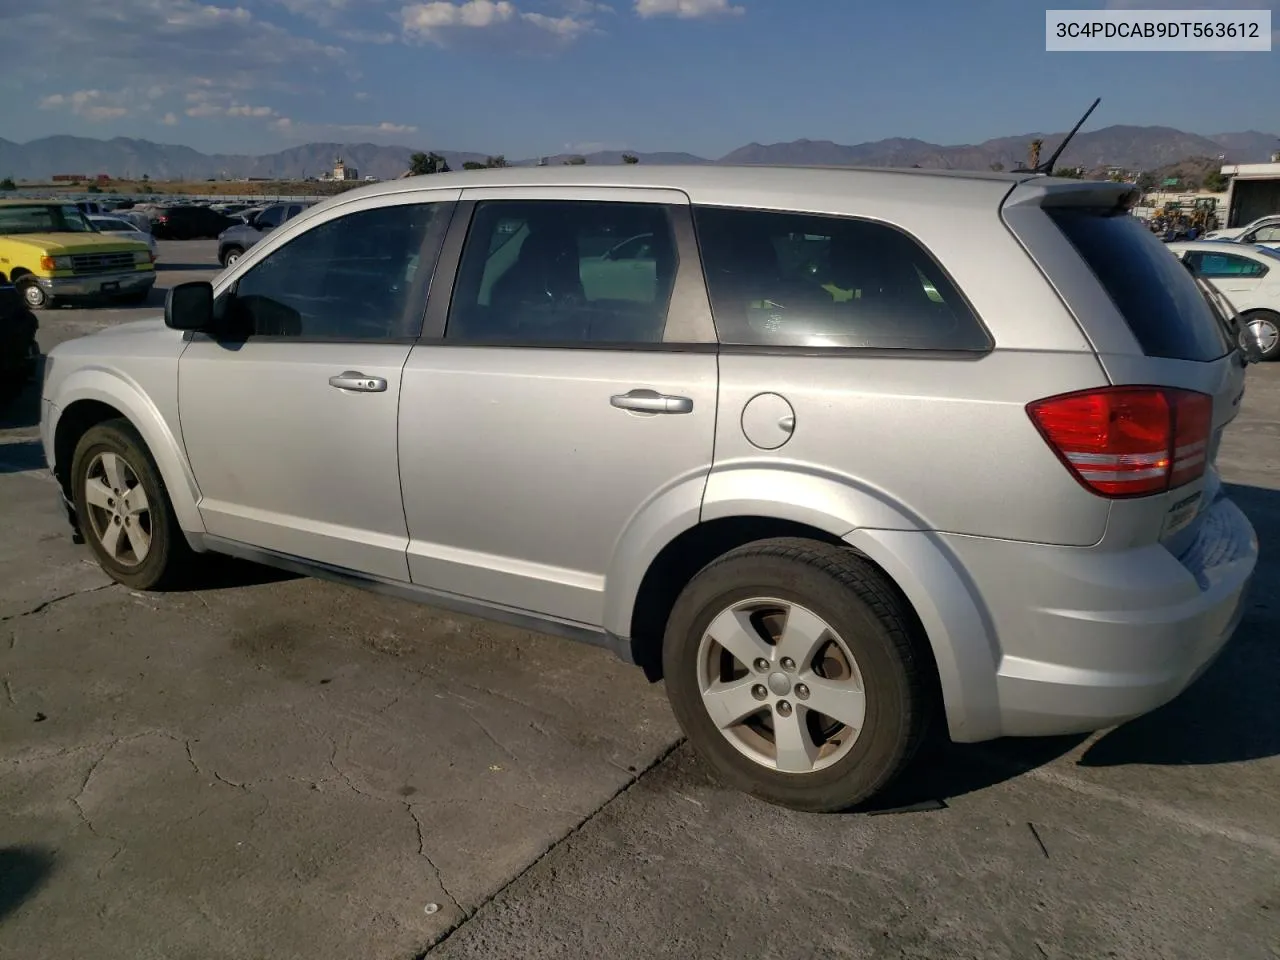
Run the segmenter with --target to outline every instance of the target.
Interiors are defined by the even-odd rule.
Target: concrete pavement
[[[1164,710],[1100,736],[939,749],[880,807],[907,811],[815,817],[769,807],[723,788],[681,741],[660,689],[600,651],[341,587],[227,561],[190,591],[142,595],[109,583],[67,534],[35,443],[33,395],[0,419],[0,959],[227,958],[597,957],[1122,958],[1280,957],[1280,727],[1280,553],[1280,365],[1252,368],[1244,408],[1219,461],[1264,541],[1264,565],[1239,637],[1202,681]],[[43,348],[99,326],[156,313],[152,310],[59,310],[41,314]],[[161,285],[214,272],[210,243],[162,244],[162,263],[197,265],[161,272]]]

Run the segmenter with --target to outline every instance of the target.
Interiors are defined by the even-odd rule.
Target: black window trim
[[[894,223],[870,217],[808,210],[728,204],[695,203],[689,207],[690,217],[697,223],[693,216],[697,209],[705,209],[811,217],[871,224],[888,228],[898,233],[913,243],[954,289],[987,343],[986,348],[868,347],[849,346],[817,347],[801,345],[736,344],[720,341],[718,329],[719,353],[730,355],[857,357],[872,359],[930,359],[968,361],[981,360],[994,352],[996,345],[989,328],[960,285],[925,243],[908,230]],[[699,239],[699,262],[705,278],[705,266],[701,254],[701,244]]]
[[[695,241],[690,204],[629,199],[634,191],[627,189],[628,198],[582,200],[571,197],[523,197],[515,190],[511,196],[459,202],[437,265],[437,274],[449,281],[433,284],[428,300],[426,317],[419,345],[458,348],[514,348],[544,350],[582,350],[593,351],[681,353],[716,353],[717,349],[709,298]],[[637,204],[648,203],[666,210],[675,240],[678,260],[677,271],[668,305],[668,319],[678,309],[684,310],[690,318],[690,326],[707,339],[701,340],[664,340],[659,342],[554,340],[467,340],[446,338],[448,316],[456,290],[465,243],[470,233],[477,205],[482,202],[557,202]],[[669,321],[663,336],[670,334]]]
[[[314,223],[276,249],[282,249],[317,228],[351,214],[402,206],[428,204],[448,204],[451,208],[425,232],[419,252],[420,262],[425,261],[430,250],[438,251],[430,276],[417,276],[406,300],[405,319],[412,322],[411,308],[415,301],[421,303],[418,314],[418,334],[398,337],[344,337],[255,335],[241,341],[215,337],[206,333],[187,331],[183,340],[218,343],[230,349],[238,349],[245,344],[267,343],[381,345],[416,345],[421,339],[437,278],[449,277],[441,272],[447,245],[463,202],[452,199],[432,199],[428,193],[425,198],[417,195],[403,202],[383,204],[352,211],[339,212],[337,216]],[[239,283],[239,278],[222,292],[235,296]],[[275,249],[267,257],[274,255]]]

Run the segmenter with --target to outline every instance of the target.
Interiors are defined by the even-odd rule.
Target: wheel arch
[[[694,575],[718,556],[751,542],[782,537],[798,537],[853,549],[872,565],[901,596],[926,646],[934,688],[944,709],[951,738],[961,741],[986,740],[1000,733],[995,679],[999,660],[994,628],[965,572],[919,517],[879,495],[830,478],[781,476],[774,471],[751,471],[718,488],[713,474],[699,508],[668,509],[664,522],[649,529],[647,539],[631,538],[633,564],[628,570],[613,569],[606,581],[606,629],[629,639],[631,656],[653,682],[661,678],[662,638],[675,598]],[[772,499],[780,490],[792,490],[794,503]],[[619,551],[629,547],[625,535]]]
[[[103,421],[119,418],[128,421],[143,439],[164,482],[180,526],[193,548],[200,549],[199,536],[205,531],[198,508],[199,491],[179,442],[152,401],[137,386],[102,369],[85,369],[69,376],[60,386],[55,404],[59,412],[53,431],[53,471],[64,492],[70,498],[71,462],[76,445],[87,430]]]

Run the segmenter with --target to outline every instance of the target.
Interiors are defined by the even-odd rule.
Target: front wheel
[[[231,267],[243,256],[243,252],[240,248],[234,247],[229,247],[224,252],[222,258],[222,263],[224,267]]]
[[[15,284],[28,308],[35,310],[49,308],[52,304],[52,298],[38,283],[34,277],[26,276],[17,280]]]
[[[1245,337],[1252,341],[1259,350],[1262,360],[1270,361],[1280,357],[1280,314],[1270,311],[1257,311],[1242,317],[1241,342],[1243,348]]]
[[[142,438],[127,420],[110,420],[90,428],[78,442],[72,463],[71,480],[78,525],[105,572],[118,582],[135,589],[147,590],[165,587],[181,577],[189,567],[192,554],[174,514],[165,486]]]
[[[817,812],[847,809],[883,790],[911,760],[926,730],[933,707],[919,638],[905,604],[874,567],[850,550],[807,540],[779,539],[753,543],[728,553],[702,570],[679,596],[667,625],[663,653],[667,690],[676,718],[694,746],[729,783],[764,800],[796,809]]]

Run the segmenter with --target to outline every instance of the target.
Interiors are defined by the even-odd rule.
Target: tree
[[[86,192],[91,193],[101,193],[102,191],[101,187],[96,184],[89,184],[86,189]]]
[[[585,157],[579,156],[572,156],[563,161],[564,165],[586,165],[587,162]]]
[[[1076,167],[1069,167],[1053,171],[1053,176],[1064,178],[1081,180],[1085,178],[1085,172],[1082,168]]]
[[[487,157],[484,166],[487,168],[504,168],[509,166],[503,154],[496,156],[491,156]]]
[[[623,154],[622,159],[623,163],[629,165],[639,164],[639,158],[632,154]]]
[[[0,182],[0,191],[12,191],[17,189],[16,184],[12,177],[4,177]]]
[[[485,169],[488,167],[485,163],[474,161],[465,161],[463,164],[463,169],[468,171]]]
[[[997,161],[989,165],[989,170],[996,172],[1001,172],[1004,170],[1004,166],[1002,162]]]
[[[1225,192],[1228,188],[1229,182],[1229,178],[1218,171],[1211,171],[1204,177],[1203,184],[1205,190],[1214,193],[1218,193]]]
[[[150,179],[149,174],[144,173],[141,178],[142,182],[149,183]]]
[[[451,171],[443,156],[433,152],[427,153],[421,152],[416,152],[411,155],[409,173],[413,176],[429,175]]]

